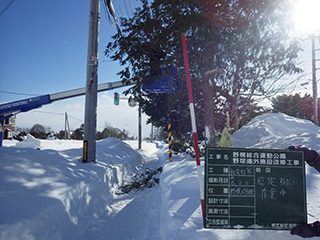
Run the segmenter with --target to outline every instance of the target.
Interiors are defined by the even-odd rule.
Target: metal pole
[[[67,131],[66,129],[67,133],[67,139],[70,139],[71,135],[70,137],[70,125],[69,124],[67,112],[65,113],[66,115],[66,125],[67,129],[66,127]]]
[[[169,160],[171,163],[172,159],[172,145],[171,130],[171,123],[169,123],[168,126],[168,134],[169,148]]]
[[[141,104],[139,100],[138,118],[138,143],[139,149],[141,149],[142,141],[141,136],[142,132],[141,127]]]
[[[4,133],[3,128],[0,122],[0,147],[2,147],[3,137]]]
[[[83,155],[82,162],[91,162],[95,161],[96,153],[96,120],[97,98],[97,91],[98,69],[98,53],[99,31],[100,5],[100,0],[90,0],[89,22],[88,39],[87,62],[86,85],[85,112],[83,151]]]
[[[63,138],[67,139],[67,112],[65,112],[65,137]]]
[[[312,46],[312,73],[313,91],[313,98],[314,116],[314,122],[317,126],[318,124],[318,108],[317,91],[317,86],[316,71],[316,67],[315,50],[316,52],[315,45],[315,36],[313,35],[311,36]]]
[[[153,137],[154,139],[153,134],[153,124],[151,122],[151,142],[153,142]]]

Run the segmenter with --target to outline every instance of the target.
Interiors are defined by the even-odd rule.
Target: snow
[[[173,155],[172,162],[168,162],[168,145],[161,142],[143,142],[142,149],[138,149],[137,141],[121,141],[113,138],[97,141],[97,158],[95,163],[80,163],[82,152],[82,141],[68,140],[38,140],[29,136],[22,142],[5,140],[0,151],[0,239],[111,239],[120,240],[131,239],[180,240],[193,239],[237,240],[302,239],[292,235],[287,231],[255,230],[245,230],[241,229],[231,230],[203,228],[196,163],[195,159],[186,154]],[[233,147],[268,148],[285,148],[293,144],[303,144],[320,152],[320,129],[311,122],[291,117],[284,114],[267,114],[253,119],[250,123],[233,134]],[[153,187],[127,194],[118,195],[120,186],[131,181],[131,177],[147,168],[153,169],[161,166],[163,170],[160,176],[160,184]],[[318,221],[320,214],[320,207],[318,203],[318,188],[320,181],[320,175],[312,167],[306,166],[308,222]],[[205,159],[201,158],[202,169]]]
[[[30,134],[28,134],[24,140],[23,142],[17,142],[16,145],[17,146],[19,147],[30,148],[40,149],[41,143],[41,141],[37,139]]]
[[[302,144],[319,151],[320,149],[320,134],[319,127],[307,120],[297,119],[281,113],[274,113],[260,116],[255,118],[248,124],[233,134],[233,146],[236,147],[265,148],[275,148],[282,149],[288,147],[288,144],[293,145]]]

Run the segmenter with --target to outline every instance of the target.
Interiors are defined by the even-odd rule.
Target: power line
[[[128,8],[126,2],[126,0],[123,0],[125,7],[127,15],[129,18],[129,13]]]
[[[64,115],[64,113],[50,112],[44,111],[34,110],[34,112],[47,114],[60,115]]]
[[[68,117],[74,119],[83,123],[84,121],[80,119],[76,118],[72,116],[68,115]]]
[[[111,21],[111,16],[113,17],[115,25],[119,34],[122,35],[121,29],[116,17],[114,8],[112,3],[111,0],[104,0],[105,9],[106,13],[108,13],[109,18]]]
[[[41,78],[27,77],[14,75],[12,74],[6,74],[0,73],[0,74],[5,76],[6,77],[11,77],[21,79],[31,80],[33,81],[42,82],[46,80],[47,79]]]
[[[133,1],[133,5],[134,9],[136,9],[136,5],[134,0]]]
[[[119,0],[117,0],[119,9],[121,14],[122,19],[123,17],[123,15],[122,10],[120,5]]]
[[[47,114],[60,115],[65,115],[65,113],[53,112],[46,111],[34,110],[34,112]],[[72,115],[67,114],[68,117],[74,119],[83,123],[84,121],[75,117],[71,116]]]
[[[129,7],[131,14],[133,14],[132,5],[131,6],[131,1],[129,0],[128,3],[129,3]],[[129,16],[128,15],[128,17],[129,17]]]
[[[40,94],[35,94],[21,93],[16,92],[4,91],[0,90],[1,93],[11,94],[18,95],[35,96],[38,96]]]
[[[103,3],[104,7],[105,12],[104,10],[105,13],[105,16],[107,20],[111,26],[115,26],[114,25],[111,19],[111,14],[108,9],[106,2],[104,0],[104,5]]]
[[[13,3],[15,0],[11,0],[0,13],[0,17],[6,12]]]

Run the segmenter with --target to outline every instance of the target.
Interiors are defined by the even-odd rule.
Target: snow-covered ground
[[[246,240],[301,239],[290,235],[289,231],[253,230],[219,230],[203,228],[199,191],[195,159],[185,154],[173,155],[173,162],[168,162],[168,146],[160,142],[143,142],[142,150],[137,149],[137,141],[121,141],[113,138],[97,141],[97,162],[84,164],[79,162],[82,152],[82,141],[62,140],[37,140],[30,137],[23,142],[5,141],[0,149],[0,239],[102,239],[119,240],[182,239]],[[269,114],[255,118],[233,135],[233,147],[268,148],[285,148],[293,144],[303,144],[320,152],[320,129],[310,122],[298,119],[282,114]],[[312,167],[306,166],[308,221],[312,222],[320,219],[320,208],[319,197],[320,175]],[[129,183],[134,175],[147,169],[155,169],[161,166],[163,170],[160,176],[160,183],[151,188],[119,195],[119,187]],[[204,158],[201,163],[204,167]]]

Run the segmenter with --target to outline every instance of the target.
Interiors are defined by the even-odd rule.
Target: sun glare
[[[294,18],[296,31],[298,31],[305,34],[318,34],[320,31],[320,0],[300,0],[296,3],[295,7]]]

